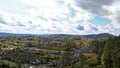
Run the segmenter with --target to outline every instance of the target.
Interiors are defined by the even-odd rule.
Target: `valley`
[[[112,40],[119,41],[114,43],[114,45],[117,45],[112,48],[116,47],[114,48],[119,47],[116,49],[120,50],[119,49],[120,38],[110,35],[99,34],[101,35],[93,35],[85,36],[69,35],[57,35],[39,36],[1,36],[0,39],[0,66],[9,66],[5,68],[31,68],[29,67],[37,68],[108,68],[103,66],[107,66],[102,62],[108,63],[107,62],[111,60],[109,58],[108,61],[107,61],[103,59],[108,59],[106,58],[105,58],[104,53],[105,53],[111,48],[109,48],[105,50],[109,38],[110,38],[114,39]],[[116,60],[115,58],[113,61],[115,64],[116,62],[117,56],[119,57],[118,52],[117,53],[114,49],[112,50],[116,52]],[[118,65],[114,65],[112,68],[115,66],[117,66]],[[112,52],[109,53],[112,54]],[[109,62],[108,65],[109,67]],[[118,40],[115,40],[116,39]]]

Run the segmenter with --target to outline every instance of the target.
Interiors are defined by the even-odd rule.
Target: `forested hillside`
[[[97,38],[97,35],[89,37],[74,36],[68,35],[70,36],[64,35],[52,35],[48,36],[8,36],[0,37],[0,64],[1,68],[4,64],[4,66],[8,66],[7,68],[11,67],[18,68],[28,68],[31,66],[35,67],[36,68],[44,67],[53,68],[119,68],[120,66],[120,36],[114,36],[110,35],[108,39],[108,37],[99,37],[100,36],[99,34]]]
[[[120,36],[112,38],[111,37],[107,39],[106,44],[105,44],[101,58],[102,63],[104,68],[119,68],[120,66]]]

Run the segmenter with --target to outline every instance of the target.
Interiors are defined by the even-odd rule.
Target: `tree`
[[[5,64],[4,62],[0,61],[0,68],[17,68],[9,65],[10,64]]]
[[[21,63],[19,61],[17,64],[17,68],[22,68],[21,65]]]
[[[106,42],[103,52],[101,59],[101,61],[103,65],[104,68],[111,68],[116,67],[120,67],[120,35],[119,37],[109,38]]]
[[[73,50],[74,47],[75,49],[76,45],[74,42],[67,42],[62,46],[64,47],[66,51],[70,51]]]
[[[73,54],[71,52],[67,51],[68,52],[64,52],[61,59],[61,68],[64,68],[64,66],[72,65],[72,56]]]

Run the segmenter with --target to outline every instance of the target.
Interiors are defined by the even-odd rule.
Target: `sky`
[[[119,6],[120,2],[119,0],[0,0],[0,32],[11,33],[30,34],[67,34],[82,35],[93,34],[104,33],[108,33],[116,35],[119,35],[120,33],[120,4]]]

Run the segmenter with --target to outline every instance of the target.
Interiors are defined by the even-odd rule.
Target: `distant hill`
[[[85,35],[82,37],[89,38],[102,38],[113,37],[114,35],[107,33],[100,33],[102,34],[97,34]]]
[[[0,36],[35,36],[31,34],[20,34],[8,33],[0,33]]]
[[[49,34],[22,34],[8,33],[0,33],[0,36],[76,36],[82,38],[100,38],[113,37],[114,35],[107,33],[96,34],[84,35],[74,35],[60,34],[51,34],[53,35]]]
[[[48,36],[50,34],[22,34],[10,33],[0,33],[0,36]]]

